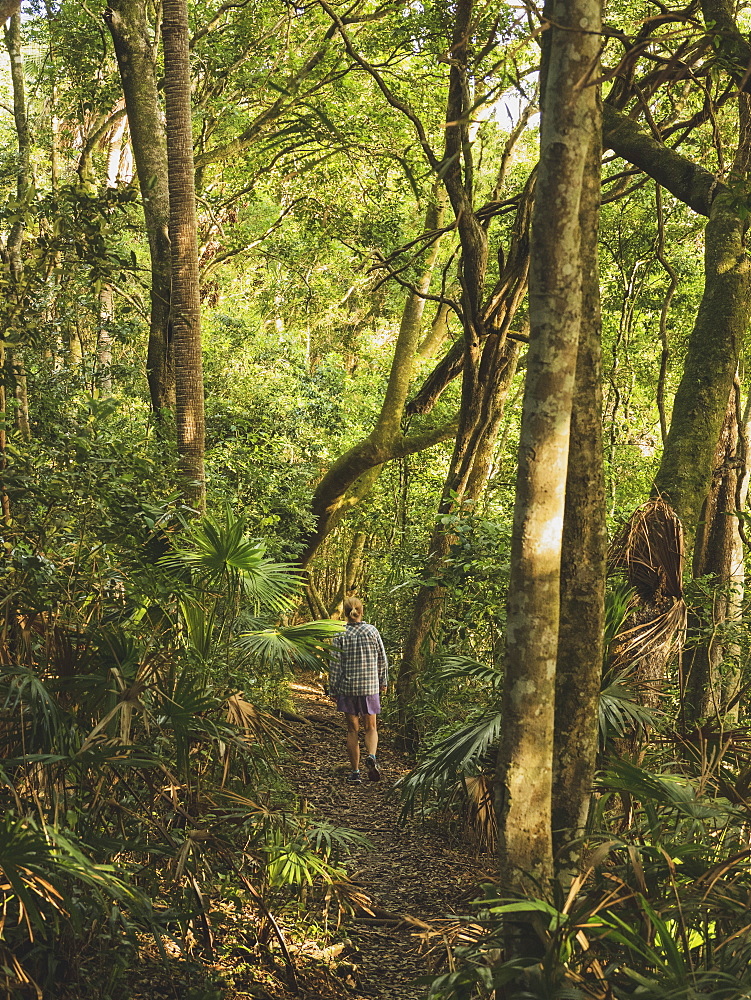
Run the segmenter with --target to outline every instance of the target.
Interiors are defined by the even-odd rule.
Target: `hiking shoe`
[[[381,773],[374,755],[368,755],[365,762],[368,774],[369,781],[379,781],[381,778]]]
[[[355,771],[352,771],[347,778],[347,782],[351,784],[362,784],[362,779],[359,770]]]

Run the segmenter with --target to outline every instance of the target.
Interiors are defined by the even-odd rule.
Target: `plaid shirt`
[[[376,694],[388,685],[388,664],[385,649],[379,632],[373,625],[363,622],[347,624],[345,630],[332,638],[329,677],[329,692],[331,696],[364,696]]]

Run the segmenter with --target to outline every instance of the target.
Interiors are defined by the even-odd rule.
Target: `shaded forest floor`
[[[292,977],[278,947],[273,947],[273,965],[259,966],[259,955],[249,937],[247,948],[242,941],[257,919],[257,913],[228,911],[224,928],[218,927],[214,960],[173,962],[168,980],[156,954],[141,965],[136,982],[131,981],[129,1000],[416,1000],[425,1000],[428,987],[417,980],[446,967],[446,943],[456,925],[455,915],[470,913],[469,901],[477,896],[481,882],[495,878],[495,859],[451,838],[445,822],[398,824],[399,806],[392,784],[410,770],[410,761],[395,750],[388,726],[381,725],[378,757],[383,780],[369,783],[363,767],[363,785],[348,785],[344,719],[314,681],[302,680],[290,686],[298,721],[290,724],[293,736],[280,768],[287,783],[314,816],[364,834],[371,846],[355,848],[344,860],[351,885],[346,885],[355,912],[341,914],[341,922],[327,945],[325,934],[306,941],[298,921],[279,916],[294,970]],[[319,929],[324,925],[321,897],[309,901],[309,917]],[[336,919],[337,904],[330,905],[329,927]]]
[[[342,953],[339,973],[344,990],[317,993],[321,998],[345,996],[358,1000],[415,1000],[426,997],[427,988],[415,981],[445,964],[445,937],[454,923],[451,914],[469,912],[468,901],[475,897],[481,882],[494,877],[494,862],[490,856],[477,856],[471,847],[450,841],[445,830],[434,824],[409,824],[406,828],[398,825],[399,804],[391,790],[395,781],[409,771],[409,760],[396,752],[387,726],[380,726],[378,758],[383,777],[379,783],[365,780],[360,786],[346,784],[349,767],[346,760],[344,718],[314,684],[292,684],[292,694],[296,709],[310,724],[301,726],[297,735],[304,750],[282,768],[289,783],[319,816],[365,834],[372,847],[355,849],[346,863],[351,881],[367,896],[372,917],[364,910],[344,920],[347,939],[351,942]]]

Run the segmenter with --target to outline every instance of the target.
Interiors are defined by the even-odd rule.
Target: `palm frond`
[[[481,773],[479,764],[483,755],[500,737],[501,713],[489,715],[484,715],[449,736],[434,747],[427,758],[394,786],[400,792],[401,802],[400,822],[404,822],[415,810],[418,800],[425,804],[430,797],[438,797],[452,791],[455,785],[466,776],[475,776]]]
[[[627,793],[639,801],[647,805],[667,807],[693,819],[727,818],[732,811],[728,804],[715,800],[709,800],[700,796],[695,783],[681,775],[667,773],[657,774],[624,760],[614,761],[598,776],[596,784],[602,790],[613,790]]]
[[[267,713],[262,711],[242,697],[239,692],[228,697],[226,704],[226,716],[229,723],[261,743],[272,743],[276,741],[289,730],[284,722]]]
[[[297,595],[304,583],[302,575],[291,564],[279,563],[264,558],[258,565],[241,572],[239,580],[241,588],[246,597],[257,606],[265,608],[280,615],[288,613],[297,601]]]
[[[610,644],[611,666],[614,671],[621,671],[631,666],[658,684],[665,674],[665,665],[681,643],[686,623],[686,605],[684,600],[682,579],[684,551],[682,525],[676,514],[660,497],[649,501],[636,510],[611,543],[608,558],[610,570],[622,571],[633,594],[629,611]]]
[[[599,704],[599,724],[601,740],[603,744],[613,737],[623,737],[629,730],[644,733],[650,730],[658,729],[661,720],[660,713],[653,709],[649,709],[637,702],[631,683],[634,676],[629,669],[616,676],[600,691]]]
[[[359,831],[344,827],[338,827],[327,821],[318,819],[305,828],[305,838],[307,843],[318,853],[326,859],[339,856],[344,853],[349,853],[356,848],[366,848],[372,851],[373,845],[366,835]]]
[[[265,543],[247,536],[247,522],[243,517],[235,515],[228,505],[221,520],[207,515],[192,525],[183,543],[172,553],[161,558],[160,564],[166,568],[177,571],[188,570],[196,580],[210,586],[218,586],[223,578],[233,578],[244,595],[255,603],[280,612],[286,609],[302,582],[302,576],[296,568],[288,564],[277,563],[265,557]]]
[[[211,656],[214,643],[214,627],[215,617],[213,607],[211,611],[207,611],[202,601],[184,597],[178,602],[185,625],[187,645],[204,661],[208,661]]]
[[[322,620],[304,623],[295,626],[271,627],[255,631],[241,633],[235,640],[236,646],[247,656],[266,666],[278,668],[298,664],[320,669],[328,664],[330,639],[344,628],[341,622],[330,620]]]
[[[494,794],[492,778],[484,774],[473,776],[465,776],[461,781],[461,786],[457,785],[457,796],[460,794],[467,807],[465,827],[468,834],[480,850],[490,853],[494,851],[497,840],[497,819],[494,801]]]
[[[681,643],[686,621],[686,606],[682,599],[673,599],[667,607],[659,611],[651,611],[647,609],[641,614],[637,611],[634,617],[641,617],[645,619],[619,633],[614,640],[612,668],[617,670],[630,666],[634,667],[657,655],[666,660],[675,652]]]
[[[439,662],[439,667],[434,679],[439,682],[448,682],[456,680],[471,681],[477,684],[485,685],[495,688],[499,688],[503,680],[503,671],[494,665],[482,663],[465,656],[445,656]]]
[[[683,534],[681,522],[671,507],[659,497],[648,501],[635,510],[631,517],[611,542],[607,560],[611,568],[625,571],[629,583],[638,593],[640,597],[652,602],[659,593],[677,600],[683,598]]]
[[[0,695],[5,694],[3,709],[9,712],[21,712],[31,723],[34,734],[34,749],[52,746],[62,726],[63,714],[44,681],[40,679],[35,671],[22,666],[2,667],[0,675]],[[9,736],[20,731],[15,725]],[[33,748],[27,744],[24,750],[28,751]]]
[[[604,640],[606,656],[609,652],[615,639],[623,629],[626,620],[633,607],[635,594],[634,588],[624,581],[620,581],[606,591],[605,601]]]
[[[64,907],[61,894],[50,881],[50,871],[54,866],[48,842],[30,821],[16,818],[6,812],[0,823],[0,903],[3,913],[15,897],[19,923],[23,921],[26,925],[29,939],[33,940],[35,931],[44,928],[44,918],[38,906],[43,903],[64,912]]]

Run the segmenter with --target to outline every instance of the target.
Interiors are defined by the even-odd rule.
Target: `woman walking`
[[[363,733],[366,751],[365,765],[370,781],[379,781],[381,776],[376,757],[378,744],[377,717],[381,710],[380,697],[386,692],[388,684],[388,664],[382,638],[374,626],[363,621],[363,604],[357,597],[347,597],[344,602],[345,630],[333,638],[329,676],[329,694],[336,703],[337,709],[345,714],[347,725],[346,745],[348,758],[352,769],[347,781],[354,784],[361,784],[359,735],[361,715],[363,719]]]

